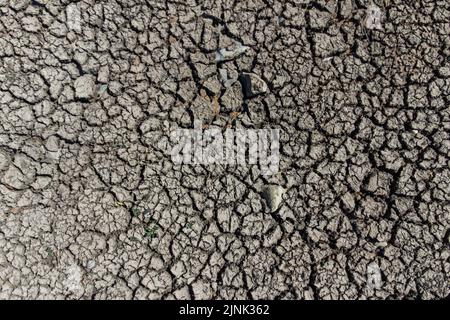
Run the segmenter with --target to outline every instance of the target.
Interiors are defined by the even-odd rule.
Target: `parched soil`
[[[442,299],[450,296],[450,2],[446,0],[339,0],[107,0],[0,0],[0,299]],[[202,121],[204,129],[278,129],[280,133],[279,173],[263,176],[260,165],[200,164],[175,164],[169,152],[174,128],[193,129],[195,120]]]

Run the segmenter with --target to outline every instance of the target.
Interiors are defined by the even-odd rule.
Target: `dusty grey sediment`
[[[81,15],[79,30],[67,18],[68,0],[0,0],[0,298],[22,299],[386,299],[441,299],[449,296],[450,154],[450,3],[446,1],[355,0],[331,1],[288,0],[206,1],[83,0],[76,3]],[[281,129],[280,173],[264,178],[258,166],[175,165],[163,150],[170,143],[169,130],[174,125],[191,129],[194,118],[213,128]],[[242,74],[252,73],[267,84],[267,90],[256,95],[243,94]],[[263,186],[279,186],[284,192],[274,206],[266,202]],[[382,12],[382,20],[367,19],[366,9],[374,3]]]

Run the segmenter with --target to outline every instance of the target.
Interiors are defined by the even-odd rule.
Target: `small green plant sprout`
[[[48,247],[47,246],[45,250],[48,256],[49,257],[53,257],[54,255],[53,251]]]
[[[185,226],[189,231],[196,235],[197,235],[197,233],[195,229],[193,228],[194,226],[194,222],[190,221],[188,221]]]
[[[131,241],[135,242],[139,242],[139,239],[136,237],[132,236],[128,239]]]
[[[112,148],[115,149],[120,149],[125,147],[125,144],[123,142],[117,141],[112,143]]]
[[[140,212],[139,208],[133,207],[131,210],[132,216],[135,217],[139,215],[140,213]]]
[[[115,203],[116,208],[117,207],[122,207],[126,205],[122,202],[118,201],[115,202]]]
[[[149,227],[145,228],[145,236],[151,240],[156,237],[157,226],[155,224],[153,227]]]
[[[98,93],[101,94],[107,91],[108,85],[104,84],[100,86],[99,89]]]

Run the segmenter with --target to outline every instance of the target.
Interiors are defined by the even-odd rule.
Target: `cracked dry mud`
[[[22,299],[344,299],[436,299],[449,297],[450,151],[450,5],[449,1],[351,0],[334,1],[282,0],[219,1],[123,0],[98,1],[40,0],[0,0],[0,298]],[[191,129],[195,118],[214,128],[280,128],[280,172],[265,178],[257,165],[247,167],[218,165],[175,165],[163,149],[170,143],[169,130],[173,125]],[[250,73],[266,83],[266,91],[256,95],[243,94],[241,75]],[[265,203],[267,186],[284,192],[271,204]],[[67,14],[71,1],[79,8],[80,20]],[[379,8],[376,18],[367,16],[368,8]]]

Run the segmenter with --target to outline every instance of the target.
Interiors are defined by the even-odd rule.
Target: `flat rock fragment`
[[[365,27],[368,29],[373,30],[371,29],[382,30],[382,23],[381,25],[382,17],[382,13],[381,9],[377,6],[373,4],[367,8],[365,21],[364,22]]]
[[[220,62],[232,60],[236,58],[250,48],[246,46],[239,42],[235,42],[234,45],[230,46],[231,47],[223,48],[219,49],[216,53],[216,62]]]
[[[253,73],[243,73],[241,76],[241,80],[243,88],[243,91],[246,98],[250,98],[258,95],[267,92],[268,88],[268,87],[265,81],[263,80],[257,75]]]
[[[231,87],[231,86],[238,80],[230,77],[229,77],[228,73],[226,69],[219,69],[219,73],[220,79],[224,87],[227,88]]]
[[[285,191],[286,190],[282,187],[277,185],[268,185],[263,188],[262,193],[263,197],[265,200],[270,210],[270,212],[274,212],[279,208],[282,201],[282,197]]]

